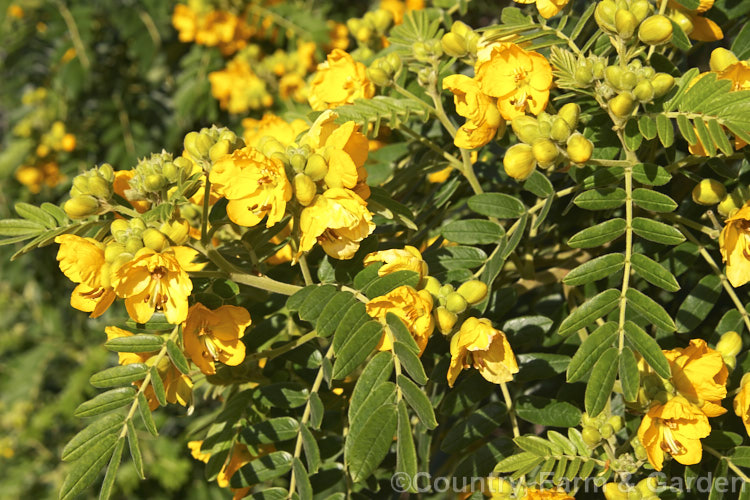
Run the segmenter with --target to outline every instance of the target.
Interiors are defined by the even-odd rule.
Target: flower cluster
[[[256,31],[247,24],[244,14],[237,14],[221,10],[214,10],[209,7],[202,5],[202,2],[197,1],[186,4],[176,4],[172,16],[172,25],[178,30],[180,42],[194,42],[198,44],[212,47],[217,45],[224,55],[230,55],[244,47]]]

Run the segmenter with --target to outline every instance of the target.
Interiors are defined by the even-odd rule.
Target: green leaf
[[[635,204],[649,211],[665,213],[674,211],[677,207],[677,203],[668,196],[657,191],[641,188],[636,188],[632,194],[633,200]]]
[[[567,355],[548,353],[523,353],[516,356],[520,370],[514,377],[514,381],[519,382],[524,382],[534,380],[539,380],[553,377],[565,371],[566,370],[571,358]]]
[[[690,292],[680,306],[676,316],[676,325],[678,333],[685,333],[694,331],[705,319],[714,307],[722,293],[722,286],[720,278],[712,273],[703,277],[698,283]]]
[[[139,363],[115,366],[104,370],[93,375],[89,380],[94,387],[101,388],[118,387],[145,378],[148,368],[145,364]]]
[[[635,217],[632,222],[633,233],[651,241],[668,245],[676,245],[685,241],[684,235],[677,229],[672,226],[653,220],[640,217]]]
[[[662,306],[657,303],[652,299],[641,292],[630,287],[626,293],[627,305],[648,320],[657,327],[671,332],[676,330],[675,323]]]
[[[296,457],[294,457],[292,463],[292,469],[295,476],[297,493],[301,499],[312,498],[313,496],[313,491],[307,471],[301,461]]]
[[[291,470],[293,457],[291,454],[285,451],[276,451],[252,461],[240,468],[230,479],[230,486],[233,488],[242,488],[256,485],[256,484],[280,477],[285,475]]]
[[[393,347],[394,353],[399,360],[402,366],[415,382],[421,385],[427,383],[428,378],[425,372],[419,357],[408,347],[400,342],[394,342]]]
[[[286,305],[289,310],[293,312],[299,310],[303,303],[318,287],[316,284],[312,286],[307,286],[303,288],[296,292],[287,299]]]
[[[239,438],[242,443],[251,445],[275,443],[296,438],[299,432],[299,424],[294,418],[288,417],[277,417],[259,423],[246,426],[240,431]]]
[[[262,403],[279,408],[289,409],[299,407],[307,403],[309,396],[309,391],[306,387],[294,382],[279,382],[268,385],[261,386],[257,391],[257,396]]]
[[[580,425],[581,411],[571,404],[565,401],[560,401],[537,396],[522,396],[517,398],[515,409],[518,417],[528,422],[551,427],[568,427]]]
[[[350,476],[354,482],[360,482],[369,477],[385,457],[389,450],[398,426],[398,413],[396,405],[390,404],[380,407],[371,414],[362,428],[357,434],[351,446],[347,461]]]
[[[626,194],[625,189],[619,188],[604,188],[587,190],[579,194],[573,201],[575,205],[583,209],[590,210],[607,210],[617,208],[625,203],[626,199]]]
[[[503,228],[496,223],[487,220],[477,219],[465,219],[451,222],[442,228],[441,233],[445,239],[461,244],[488,244],[496,242],[500,240],[504,234]]]
[[[405,402],[403,400],[398,402],[397,452],[396,473],[404,475],[408,478],[412,478],[416,477],[418,470],[417,456],[413,438],[411,424]],[[408,490],[414,492],[413,487]]]
[[[124,420],[123,414],[109,414],[95,421],[76,434],[65,446],[62,451],[61,459],[64,461],[72,461],[76,460],[86,453],[90,446],[109,435],[115,435],[122,427]]]
[[[321,399],[317,392],[310,393],[309,401],[311,409],[310,426],[315,429],[320,429],[325,409]]]
[[[513,454],[514,450],[514,446],[512,441],[506,437],[503,436],[490,440],[478,448],[473,449],[463,460],[461,460],[454,470],[453,475],[457,480],[469,481],[473,478],[488,477],[492,470],[493,466],[503,459]],[[475,495],[481,495],[481,491],[476,491],[473,500],[482,500]]]
[[[611,347],[604,352],[594,365],[586,388],[584,402],[587,413],[593,417],[601,413],[610,397],[618,371],[618,351],[616,347]]]
[[[313,290],[304,300],[299,307],[298,315],[304,321],[315,322],[324,308],[337,292],[336,286],[331,285],[322,285],[313,289]]]
[[[637,120],[635,118],[631,118],[626,124],[624,130],[624,135],[625,145],[631,150],[636,151],[640,146],[643,140],[643,136],[641,134]]]
[[[624,400],[631,402],[636,400],[638,394],[640,374],[638,370],[637,361],[632,351],[629,347],[625,346],[620,355],[619,374]]]
[[[534,454],[541,457],[545,457],[553,453],[552,452],[549,442],[539,436],[531,435],[522,435],[514,438],[513,440],[516,445],[523,450]]]
[[[700,4],[700,0],[675,0],[676,2],[684,7],[688,10],[696,10],[699,8]]]
[[[338,351],[333,367],[332,377],[335,379],[341,379],[350,373],[369,356],[380,340],[383,334],[383,327],[378,321],[368,321],[348,337]]]
[[[185,357],[182,351],[176,344],[173,340],[169,339],[166,343],[167,351],[168,355],[171,360],[173,364],[181,373],[185,374],[189,374],[190,370],[187,359]]]
[[[729,457],[732,461],[732,462],[741,467],[750,467],[750,446],[736,446],[729,455]]]
[[[639,353],[656,373],[663,378],[668,379],[671,377],[671,370],[670,365],[661,348],[655,339],[649,335],[637,325],[631,321],[625,321],[624,328],[627,342],[632,346],[635,351]]]
[[[376,409],[383,405],[395,403],[397,391],[396,385],[390,381],[386,381],[373,388],[364,401],[354,410],[350,409],[349,414],[350,436],[357,433],[358,429]]]
[[[500,219],[518,218],[526,212],[526,208],[522,202],[516,197],[499,193],[484,193],[475,195],[468,199],[467,203],[470,209],[479,214]]]
[[[536,454],[528,452],[522,452],[513,455],[502,460],[494,467],[494,471],[501,474],[510,473],[520,470],[532,468],[541,463],[544,460],[536,455]]]
[[[673,144],[674,140],[674,132],[673,125],[669,119],[663,114],[656,115],[656,126],[659,139],[664,147],[669,147]]]
[[[146,397],[144,393],[138,393],[137,400],[138,398],[138,410],[141,417],[148,432],[154,436],[158,436],[158,432],[150,410],[148,402]]]
[[[403,375],[397,376],[397,383],[402,392],[405,399],[414,410],[423,425],[429,429],[433,429],[437,427],[437,423],[432,405],[430,401],[422,390],[412,381]]]
[[[316,324],[316,329],[319,335],[323,337],[327,337],[333,334],[347,312],[357,301],[353,294],[346,292],[339,292],[331,299],[321,312]]]
[[[607,277],[619,271],[624,267],[625,259],[624,255],[620,253],[612,253],[595,258],[578,266],[569,272],[563,279],[563,283],[569,286],[577,286],[593,282]]]
[[[333,339],[333,347],[335,354],[339,351],[353,333],[357,331],[364,324],[372,319],[367,315],[365,305],[361,302],[357,301],[347,310],[336,328]]]
[[[681,27],[674,21],[670,19],[673,29],[673,33],[672,37],[671,42],[674,46],[683,51],[688,51],[692,46],[688,37]],[[694,0],[684,0],[683,1],[691,2]],[[669,146],[665,144],[665,148]]]
[[[477,410],[451,426],[440,444],[440,449],[449,454],[461,451],[468,448],[471,444],[480,439],[485,438],[502,425],[505,419],[507,412],[505,405],[496,402],[492,402]]]
[[[90,400],[82,403],[78,406],[74,412],[74,416],[79,417],[87,417],[97,415],[111,411],[126,405],[132,402],[135,396],[136,392],[132,387],[124,387],[115,389],[99,394]]]
[[[530,177],[523,182],[523,187],[535,195],[540,198],[546,198],[554,194],[554,188],[548,178],[543,174],[537,170],[534,170]]]
[[[348,413],[350,421],[353,420],[354,415],[358,412],[360,407],[369,396],[374,389],[389,379],[393,370],[393,358],[391,353],[383,351],[376,354],[367,364],[358,379],[351,396]]]
[[[570,238],[567,243],[571,248],[587,248],[596,247],[613,240],[624,234],[627,226],[626,221],[621,218],[614,218],[583,230],[577,233]]]
[[[716,155],[716,147],[710,135],[708,128],[705,123],[702,119],[697,118],[692,121],[696,133],[700,141],[707,154],[707,156],[712,157]]]
[[[368,285],[364,292],[367,297],[372,298],[385,295],[389,292],[401,286],[408,286],[415,287],[419,284],[420,278],[418,273],[406,270],[401,270],[390,273],[375,279]]]
[[[105,343],[105,348],[111,351],[118,352],[140,353],[141,352],[151,352],[160,350],[164,343],[162,337],[148,334],[138,334],[130,336],[118,337],[110,339]]]
[[[692,124],[688,118],[684,115],[678,115],[676,121],[681,134],[690,145],[696,145],[698,142],[698,138]]]
[[[307,464],[307,468],[311,473],[315,474],[319,469],[321,462],[320,450],[316,440],[310,430],[304,425],[300,425],[300,435],[302,439],[302,443],[305,454]]]
[[[725,132],[721,127],[716,119],[712,119],[708,121],[708,131],[713,142],[725,155],[729,155],[733,154],[734,150],[727,137]]]
[[[600,326],[590,335],[584,340],[572,358],[567,370],[567,381],[570,383],[575,382],[581,379],[587,374],[594,364],[609,347],[611,347],[617,335],[618,325],[614,322],[607,322]]]
[[[558,330],[558,334],[565,336],[577,331],[595,321],[599,318],[603,317],[616,307],[620,298],[620,291],[615,289],[608,289],[591,298],[576,309],[566,318],[561,323]]]
[[[632,172],[634,180],[642,184],[653,186],[661,186],[666,184],[671,180],[672,176],[663,167],[652,164],[647,164],[641,163],[633,166]]]
[[[116,477],[117,471],[121,462],[125,442],[125,438],[119,438],[115,446],[108,465],[100,491],[99,498],[101,500],[106,500],[110,497]]]
[[[657,262],[642,254],[633,254],[631,257],[631,263],[633,268],[636,272],[650,283],[663,289],[670,292],[674,292],[679,290],[680,286],[673,274]]]
[[[638,121],[638,127],[641,133],[645,139],[649,140],[654,139],[657,135],[657,131],[656,124],[653,118],[647,115],[645,115],[640,117]]]
[[[143,480],[145,478],[142,455],[141,453],[140,446],[136,430],[131,418],[127,423],[127,436],[130,454],[135,468],[139,478]]]
[[[367,201],[368,203],[368,209],[374,213],[381,215],[387,219],[397,221],[408,228],[414,230],[418,230],[418,226],[414,223],[414,216],[411,210],[407,207],[392,199],[386,190],[373,186],[370,188],[371,194]]]
[[[86,452],[72,464],[60,490],[59,495],[59,500],[70,500],[83,491],[91,485],[105,464],[110,458],[117,442],[117,437],[113,434],[105,436],[88,446]]]
[[[50,214],[38,207],[24,202],[17,202],[14,206],[15,210],[22,218],[42,225],[49,229],[55,229],[58,225],[56,219]]]
[[[40,208],[49,214],[55,219],[56,223],[55,227],[70,224],[70,221],[63,209],[56,205],[48,202],[45,202],[40,205]]]
[[[405,346],[411,351],[416,354],[420,354],[420,349],[416,342],[401,318],[393,313],[389,312],[386,315],[386,322],[396,341],[399,342]]]

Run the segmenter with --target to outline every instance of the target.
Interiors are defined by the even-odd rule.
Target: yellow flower
[[[690,20],[688,24],[692,24],[692,29],[685,30],[690,39],[701,41],[715,41],[723,39],[722,29],[713,21],[701,15],[711,8],[714,4],[714,0],[700,0],[700,6],[695,10],[690,10],[678,3],[670,0],[668,4],[669,7],[685,15]],[[684,30],[685,26],[681,23],[678,23]]]
[[[273,445],[259,445],[255,456],[252,454],[245,444],[235,443],[229,456],[216,478],[218,485],[223,488],[229,486],[229,482],[232,476],[242,467],[248,463],[269,453],[276,450]],[[188,441],[188,446],[194,459],[207,463],[211,457],[211,453],[201,450],[203,441]],[[251,488],[248,487],[244,488],[230,488],[234,494],[233,500],[242,498],[248,494]]]
[[[199,303],[190,307],[183,329],[183,338],[185,353],[201,370],[205,374],[210,375],[216,373],[215,362],[219,361],[225,365],[237,366],[245,359],[245,345],[239,340],[244,334],[245,329],[251,322],[250,316],[245,308],[229,305],[224,305],[215,310],[211,310]]]
[[[164,355],[157,366],[157,370],[164,384],[166,400],[170,403],[185,406],[191,405],[193,400],[192,393],[193,383],[189,376],[181,373],[171,362],[168,357]],[[126,365],[136,363],[143,363],[149,366],[153,366],[156,360],[156,351],[152,352],[130,353],[122,352],[118,353],[119,365]],[[114,338],[132,336],[133,333],[117,327],[110,326],[105,328],[105,333],[109,341]],[[153,386],[149,385],[144,392],[152,412],[159,404],[154,392]],[[132,384],[141,388],[142,380]]]
[[[419,250],[412,246],[407,245],[402,249],[392,249],[374,252],[369,254],[365,257],[363,262],[365,266],[378,262],[382,262],[385,264],[379,268],[378,275],[383,276],[390,273],[403,270],[413,271],[418,273],[422,279],[428,272],[428,266],[424,261]]]
[[[317,70],[312,80],[308,99],[312,108],[318,111],[352,103],[358,98],[363,98],[367,99],[373,97],[375,93],[375,88],[373,84],[366,76],[366,67],[361,63],[355,61],[349,53],[339,49],[334,49],[327,57],[326,61],[318,65]]]
[[[286,243],[281,247],[272,255],[267,258],[265,262],[272,265],[278,265],[293,261],[293,254],[291,246],[287,240]],[[291,229],[292,223],[290,220],[290,223],[276,235],[269,240],[269,241],[275,245],[281,244],[283,242],[288,239],[291,234]]]
[[[719,244],[723,262],[726,262],[726,275],[733,287],[739,287],[750,281],[750,203],[747,203],[732,216],[728,218],[719,238]]]
[[[442,183],[446,181],[450,176],[451,172],[453,171],[453,167],[449,166],[439,170],[431,173],[427,175],[428,182],[433,183]]]
[[[243,137],[247,146],[258,147],[261,139],[266,136],[272,136],[284,146],[288,146],[294,142],[299,134],[309,128],[308,124],[302,119],[296,119],[290,122],[286,121],[280,117],[270,112],[266,112],[260,120],[249,118],[242,119],[243,133]]]
[[[134,178],[135,174],[134,170],[120,170],[115,172],[115,175],[113,185],[113,191],[130,203],[133,208],[139,213],[143,213],[150,209],[151,203],[145,200],[130,200],[125,193],[131,189],[129,182]]]
[[[747,432],[749,436],[750,434],[750,378],[746,374],[742,379],[740,385],[740,389],[735,398],[733,404],[734,411],[737,416],[741,418]]]
[[[421,356],[435,327],[432,311],[433,302],[431,294],[425,290],[418,291],[411,287],[405,285],[396,288],[383,296],[375,297],[366,304],[367,314],[374,318],[380,319],[384,326],[385,331],[377,347],[380,351],[391,350],[393,346],[389,329],[385,323],[387,313],[392,313],[402,319],[419,347]]]
[[[226,208],[229,219],[242,226],[251,227],[260,223],[262,219],[268,215],[266,226],[271,227],[285,217],[286,203],[292,198],[292,187],[286,176],[284,165],[277,158],[268,158],[259,151],[249,146],[234,151],[232,154],[224,156],[215,163],[209,175],[210,180],[218,193],[226,197],[229,201]]]
[[[14,4],[10,4],[7,9],[7,15],[14,18],[20,19],[24,17],[25,13],[23,9],[23,8],[18,5]]]
[[[58,164],[54,161],[46,161],[38,165],[23,165],[18,168],[15,173],[16,180],[28,188],[31,193],[36,194],[40,192],[43,186],[54,187],[64,180],[66,177],[60,173]]]
[[[450,89],[453,94],[457,113],[467,119],[466,123],[460,127],[454,140],[454,144],[458,147],[468,149],[478,148],[490,142],[495,136],[499,128],[505,125],[504,120],[500,115],[495,100],[489,97],[482,92],[478,81],[465,75],[456,74],[446,77],[443,81],[443,88]]]
[[[718,72],[718,79],[724,79],[732,81],[732,91],[750,90],[750,63],[747,61],[738,61],[729,65],[723,70]]]
[[[367,204],[362,198],[352,191],[340,188],[332,188],[315,197],[312,203],[302,211],[300,218],[300,226],[302,233],[300,241],[299,253],[310,251],[317,241],[329,256],[339,259],[351,259],[359,248],[359,243],[374,231],[375,225],[372,221],[372,215],[367,208]]]
[[[412,10],[422,10],[425,8],[425,4],[424,0],[381,0],[379,7],[381,9],[387,10],[393,14],[393,19],[394,25],[402,24],[405,13]]]
[[[222,109],[234,114],[246,112],[251,109],[269,108],[274,102],[266,87],[266,83],[251,69],[249,62],[238,56],[228,62],[225,69],[209,73],[208,77],[211,84],[212,95],[218,100]]]
[[[549,92],[552,85],[552,70],[548,61],[539,53],[525,50],[516,44],[500,42],[492,44],[480,50],[475,68],[475,79],[479,81],[482,92],[487,95],[498,99],[498,107],[503,118],[509,120],[524,115],[527,109],[537,116],[545,109],[549,98]]]
[[[556,15],[570,0],[513,0],[518,3],[525,4],[537,3],[535,4],[539,12],[544,18],[548,19]]]
[[[172,24],[178,32],[179,39],[183,42],[194,41],[199,44],[207,46],[218,46],[224,55],[230,55],[245,46],[248,39],[254,34],[254,30],[247,24],[243,17],[239,17],[230,12],[218,11],[196,12],[189,5],[177,4],[172,14]]]
[[[296,102],[305,103],[308,98],[308,89],[307,84],[303,76],[297,73],[290,73],[283,76],[279,81],[279,94],[282,99],[290,99],[290,98]]]
[[[104,245],[96,240],[69,234],[56,236],[55,242],[61,244],[57,256],[61,270],[71,281],[78,283],[71,296],[71,306],[78,310],[91,313],[90,317],[95,318],[104,313],[113,302],[116,296],[113,289],[110,285],[110,271],[104,257]]]
[[[160,253],[146,247],[139,250],[131,261],[115,270],[112,281],[117,295],[124,299],[129,316],[138,323],[147,323],[157,309],[163,311],[168,322],[174,324],[182,323],[186,319],[188,310],[188,297],[192,290],[192,284],[187,272],[201,269],[202,265],[191,263],[197,254],[195,250],[185,247],[176,246],[168,248]]]
[[[522,498],[522,500],[575,500],[574,497],[569,494],[562,488],[556,489],[540,489],[531,487],[533,488],[527,488],[525,495]]]
[[[711,429],[707,416],[697,407],[681,396],[675,396],[665,404],[655,403],[644,416],[638,431],[638,436],[641,442],[646,449],[649,462],[658,471],[662,470],[665,452],[669,454],[682,465],[690,465],[699,463],[702,457],[702,447],[700,439],[709,436]]]
[[[484,318],[478,319],[470,316],[462,325],[459,331],[452,337],[450,346],[451,358],[447,376],[449,386],[452,387],[461,371],[473,365],[487,381],[498,384],[511,381],[514,374],[519,371],[515,356],[505,335],[502,331],[493,328],[490,320]],[[471,360],[466,359],[471,354]]]
[[[676,390],[684,397],[695,404],[710,418],[724,414],[727,410],[721,407],[721,400],[726,397],[726,384],[728,376],[728,371],[720,352],[710,348],[703,339],[692,339],[688,347],[665,351],[664,353],[670,363],[672,376],[671,380]]]

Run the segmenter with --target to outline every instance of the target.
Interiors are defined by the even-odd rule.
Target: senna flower
[[[443,81],[443,88],[449,89],[453,93],[457,113],[468,120],[460,127],[454,140],[455,146],[467,149],[474,149],[485,145],[495,138],[499,128],[504,130],[505,122],[498,109],[495,100],[482,92],[478,81],[465,75],[456,74],[446,77]]]
[[[308,99],[310,106],[317,111],[333,108],[346,104],[350,104],[359,98],[368,99],[374,96],[375,88],[373,84],[366,76],[366,68],[362,63],[355,61],[349,53],[339,49],[334,49],[327,55],[327,60],[319,64],[311,82]]]
[[[434,329],[435,324],[432,314],[433,299],[430,293],[425,290],[417,291],[412,287],[404,285],[395,289],[383,296],[375,297],[366,304],[367,314],[374,318],[378,318],[384,323],[389,312],[394,314],[402,319],[420,349],[420,357],[423,352]],[[381,351],[391,350],[393,346],[387,324],[377,349]]]
[[[546,19],[548,19],[556,15],[570,0],[514,0],[516,3],[527,4],[535,3],[540,15]]]
[[[649,462],[658,471],[662,470],[665,452],[670,455],[682,465],[691,465],[699,463],[702,457],[702,447],[700,439],[708,436],[712,430],[706,414],[682,396],[675,396],[664,404],[654,403],[644,417],[638,430],[638,436],[641,442],[646,449]]]
[[[71,306],[78,310],[91,313],[90,317],[95,318],[104,313],[115,300],[116,295],[110,283],[110,266],[105,262],[104,251],[104,245],[100,242],[91,238],[83,238],[77,235],[65,234],[56,237],[55,242],[61,244],[57,256],[61,270],[71,281],[78,283],[71,296]]]
[[[423,10],[425,7],[425,0],[380,0],[379,8],[389,11],[393,16],[393,21],[394,25],[402,24],[404,15],[409,11],[416,10]]]
[[[530,487],[531,488],[527,488],[522,500],[575,500],[574,497],[569,494],[562,488],[554,489],[542,489]]]
[[[701,0],[697,9],[693,10],[687,8],[678,2],[670,0],[668,6],[686,17],[686,21],[678,23],[691,39],[704,42],[721,40],[723,37],[723,31],[714,21],[702,15],[713,6],[715,0]]]
[[[742,379],[740,385],[740,389],[735,398],[733,404],[734,411],[737,416],[741,418],[747,432],[750,437],[750,377],[746,373]]]
[[[665,351],[663,352],[669,361],[672,375],[671,381],[678,393],[696,405],[709,417],[714,417],[724,414],[727,410],[721,407],[721,400],[727,396],[726,385],[728,374],[728,370],[723,360],[721,353],[709,347],[703,339],[692,339],[688,347]]]
[[[211,375],[216,373],[215,361],[219,361],[225,365],[237,366],[245,359],[245,346],[240,339],[244,334],[245,329],[252,322],[247,310],[241,307],[229,305],[224,305],[214,310],[209,309],[202,304],[197,303],[190,307],[183,329],[183,338],[185,353],[201,370],[204,374]]]
[[[504,119],[511,120],[525,114],[527,109],[537,116],[546,108],[552,83],[552,70],[548,61],[539,53],[525,50],[518,45],[507,42],[498,42],[483,48],[478,52],[478,58],[475,68],[475,79],[479,81],[482,92],[489,96],[497,98],[499,111]]]
[[[243,137],[247,146],[258,147],[261,139],[266,136],[274,137],[277,140],[284,146],[288,146],[293,143],[298,135],[309,127],[305,120],[298,119],[288,122],[271,112],[266,112],[260,120],[252,118],[246,118],[242,120],[243,132]]]
[[[292,187],[286,175],[283,163],[275,158],[268,158],[259,151],[251,147],[245,147],[221,158],[215,163],[209,175],[209,179],[219,193],[228,199],[227,214],[232,221],[243,226],[252,227],[258,224],[267,215],[266,226],[271,227],[285,217],[286,203],[292,198]]]
[[[228,457],[216,478],[217,484],[223,488],[228,487],[231,477],[242,467],[248,463],[269,453],[276,450],[273,445],[260,445],[255,453],[251,453],[247,446],[239,443],[235,443]],[[211,457],[211,453],[202,450],[203,441],[188,441],[188,447],[191,451],[191,455],[197,460],[207,463]],[[246,496],[252,488],[250,486],[245,488],[230,488],[234,495],[232,500],[238,500]]]
[[[412,246],[407,245],[402,249],[392,249],[379,251],[368,254],[363,261],[365,266],[378,262],[385,263],[378,270],[378,275],[381,276],[395,272],[405,270],[417,272],[421,278],[428,274],[428,267],[419,250]]]
[[[298,257],[301,252],[306,252],[312,249],[316,242],[320,244],[325,252],[330,256],[339,259],[351,259],[359,248],[359,243],[373,232],[375,225],[372,221],[372,215],[367,208],[367,203],[353,191],[340,188],[327,189],[322,195],[316,195],[312,203],[301,212],[300,220],[301,236]]]
[[[163,382],[167,402],[184,406],[192,405],[193,398],[192,393],[193,383],[189,376],[181,373],[172,363],[167,356],[163,356],[157,366],[157,371]],[[118,361],[121,366],[136,363],[143,363],[151,367],[155,364],[157,352],[145,352],[135,353],[119,352]],[[104,328],[109,341],[114,338],[133,336],[132,332],[113,326]],[[149,384],[144,393],[152,411],[158,407],[159,403],[154,392],[153,386]],[[142,381],[135,381],[134,385],[141,387]]]
[[[519,370],[513,351],[504,333],[492,327],[490,320],[484,318],[478,319],[470,316],[462,325],[459,331],[452,337],[450,346],[451,358],[447,376],[449,386],[452,387],[461,371],[473,365],[487,381],[498,384],[511,381],[513,377]]]
[[[218,100],[222,109],[226,109],[230,113],[235,114],[244,113],[251,109],[259,109],[272,107],[273,98],[269,93],[265,82],[253,71],[249,62],[240,55],[229,61],[224,69],[209,73],[208,78],[211,84],[211,91],[214,98]]]
[[[723,260],[726,264],[726,275],[733,287],[739,287],[750,281],[750,202],[741,207],[735,214],[727,219],[725,225],[720,234],[719,245]]]
[[[188,310],[188,297],[192,290],[192,283],[186,272],[202,269],[203,264],[193,264],[192,261],[198,253],[194,249],[177,246],[168,248],[160,253],[146,247],[139,250],[131,261],[123,265],[115,271],[112,280],[115,291],[119,297],[124,298],[127,311],[130,317],[138,323],[147,323],[156,310],[163,311],[168,322],[174,324],[182,323],[186,319]]]

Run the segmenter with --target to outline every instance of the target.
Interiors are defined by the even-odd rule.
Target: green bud
[[[316,182],[324,179],[328,172],[328,165],[325,159],[320,155],[316,153],[312,153],[308,158],[303,172],[311,179]]]
[[[457,293],[461,295],[465,299],[468,304],[473,305],[481,302],[487,296],[488,290],[487,284],[479,280],[471,280],[464,283],[458,288]]]
[[[425,276],[423,283],[423,288],[429,292],[434,296],[438,296],[440,289],[442,285],[438,279],[432,276]]]
[[[628,92],[623,92],[611,99],[608,103],[609,108],[614,115],[619,118],[625,118],[631,115],[636,106],[636,103],[632,95]]]
[[[550,134],[550,138],[555,141],[563,143],[566,142],[572,131],[570,125],[563,118],[558,116],[553,123],[552,128]]]
[[[593,63],[592,67],[592,71],[595,79],[600,79],[604,78],[605,74],[606,63],[600,60]]]
[[[566,152],[571,162],[578,164],[585,164],[590,159],[593,152],[593,143],[588,139],[578,132],[570,136],[566,145]]]
[[[624,425],[623,418],[619,416],[615,415],[612,415],[607,421],[607,423],[611,426],[612,426],[614,433],[618,432],[622,429]]]
[[[644,496],[651,496],[656,494],[659,483],[659,478],[651,476],[642,480],[636,485],[636,489]]]
[[[439,331],[444,335],[449,334],[453,329],[458,319],[458,315],[439,305],[434,311],[434,318]]]
[[[452,292],[446,296],[446,307],[448,311],[458,314],[463,313],[467,309],[468,305],[467,301],[460,293],[456,292]]]
[[[134,218],[129,220],[129,228],[135,232],[139,234],[145,230],[147,226],[145,224],[143,220],[139,218]]]
[[[84,174],[75,177],[72,183],[73,187],[77,189],[80,194],[90,194],[89,187],[89,178]]]
[[[594,77],[591,66],[588,67],[584,66],[579,66],[576,70],[574,76],[576,83],[583,85],[588,85],[593,81]]]
[[[602,438],[605,439],[609,439],[613,434],[614,436],[614,431],[613,427],[609,424],[604,424],[599,430]]]
[[[308,206],[314,198],[317,192],[317,187],[311,178],[304,174],[300,173],[295,176],[294,180],[295,196],[298,202],[303,206]]]
[[[154,228],[148,228],[143,231],[142,235],[143,245],[155,251],[160,252],[164,249],[168,247],[170,244],[166,236],[158,230]]]
[[[143,241],[138,237],[133,236],[128,238],[125,244],[125,251],[134,254],[144,246]]]
[[[634,451],[635,457],[639,460],[647,460],[648,456],[647,451],[644,446],[643,446],[639,444],[635,446],[634,447]]]
[[[604,72],[606,82],[612,87],[621,91],[622,87],[622,78],[624,71],[620,66],[615,65],[607,66]]]
[[[649,102],[653,99],[654,95],[654,91],[653,86],[649,80],[641,80],[635,87],[633,90],[633,94],[636,99],[642,102]]]
[[[424,62],[428,62],[431,58],[428,48],[426,44],[422,42],[415,42],[412,46],[412,53],[414,57],[417,61]]]
[[[307,162],[307,158],[303,155],[298,153],[294,153],[290,159],[290,163],[295,172],[302,172],[305,167]]]
[[[290,161],[288,156],[285,151],[279,151],[272,153],[270,156],[271,159],[277,160],[282,163],[285,167],[290,165]]]
[[[179,177],[180,169],[173,162],[169,162],[164,165],[162,169],[162,173],[169,183],[176,183]]]
[[[353,33],[356,40],[362,43],[368,43],[373,36],[373,31],[374,31],[371,27],[367,26],[361,26],[357,31]]]
[[[636,17],[629,10],[617,9],[615,16],[615,25],[617,33],[623,40],[629,40],[634,35],[639,23]]]
[[[647,0],[633,0],[630,5],[629,10],[634,16],[637,22],[640,23],[651,13],[651,3]]]
[[[114,171],[112,166],[108,163],[105,163],[99,166],[98,171],[99,175],[110,183],[114,181]]]
[[[712,72],[721,72],[731,65],[738,62],[737,56],[729,50],[720,47],[713,50],[710,57],[709,65]]]
[[[638,38],[644,43],[650,45],[660,45],[668,42],[672,39],[673,30],[671,20],[662,15],[652,15],[643,21],[640,26],[638,32]]]
[[[559,151],[556,145],[549,139],[542,138],[534,142],[532,146],[532,152],[534,157],[541,167],[545,168],[553,165],[559,154]]]
[[[215,163],[222,157],[229,154],[231,148],[231,144],[229,140],[225,139],[221,139],[210,147],[209,152],[209,157],[211,161]]]
[[[261,152],[266,156],[270,158],[275,153],[285,153],[286,149],[279,141],[272,137],[266,136],[260,148]]]
[[[582,436],[584,443],[590,447],[594,447],[600,443],[602,437],[598,429],[593,427],[585,426],[582,430]]]
[[[515,179],[520,180],[524,180],[528,178],[534,170],[536,165],[536,161],[532,151],[532,147],[527,144],[515,144],[507,150],[503,159],[503,163],[506,174]]]
[[[377,10],[373,13],[372,21],[378,33],[385,33],[388,28],[390,27],[393,22],[393,14],[389,11],[381,8]]]
[[[739,334],[734,331],[728,331],[723,334],[716,346],[716,350],[726,357],[734,357],[738,355],[742,348],[742,340]]]
[[[163,175],[155,174],[151,174],[145,177],[144,187],[149,191],[154,192],[158,191],[167,185],[167,179]]]
[[[442,36],[441,43],[442,49],[444,53],[451,57],[455,57],[459,58],[464,57],[467,53],[466,41],[462,36],[453,32],[449,32]]]
[[[713,179],[708,178],[706,179],[702,179],[694,188],[692,192],[692,198],[695,203],[706,206],[714,205],[720,202],[726,195],[726,189],[722,183]]]
[[[128,221],[121,219],[116,219],[112,221],[110,227],[110,231],[113,235],[117,232],[129,232],[130,227]]]
[[[726,195],[717,207],[717,211],[724,217],[729,217],[737,210],[742,206],[744,202],[741,198],[737,192],[733,192],[733,193]]]
[[[65,202],[63,208],[67,215],[72,219],[77,219],[96,214],[99,210],[99,203],[97,199],[89,195],[82,195],[70,199]]]
[[[121,243],[117,242],[110,242],[105,248],[104,256],[106,262],[110,263],[114,261],[121,253],[125,252],[125,245]]]
[[[611,33],[616,32],[615,21],[615,14],[617,10],[617,6],[615,2],[611,0],[602,0],[597,6],[594,13],[595,20],[602,30]]]
[[[679,26],[686,35],[690,35],[694,29],[694,24],[691,18],[686,15],[678,10],[673,10],[669,15],[669,19]]]
[[[516,118],[511,121],[511,128],[520,141],[529,144],[533,143],[536,140],[541,137],[538,121],[532,117],[527,115],[523,115]]]
[[[376,85],[382,87],[386,87],[390,85],[392,81],[388,73],[382,69],[374,67],[371,67],[366,70],[366,77]]]
[[[631,71],[623,71],[621,78],[621,90],[631,90],[635,87],[638,82],[638,79],[635,73]]]
[[[441,296],[446,297],[450,294],[454,292],[455,290],[453,286],[449,284],[445,284],[440,287],[438,295]]]
[[[393,75],[398,74],[402,67],[402,62],[400,57],[396,52],[391,52],[384,57],[393,70]]]
[[[441,41],[436,39],[434,39],[427,42],[427,46],[429,51],[433,56],[440,57],[443,53]]]
[[[459,20],[453,22],[452,26],[450,31],[464,38],[468,35],[466,34],[473,32],[472,28],[467,25],[461,21],[457,21]]]
[[[89,193],[94,196],[98,198],[106,200],[110,198],[112,194],[112,187],[111,183],[107,181],[103,178],[97,175],[95,175],[90,177],[88,181]]]
[[[578,120],[580,113],[580,106],[575,103],[568,103],[563,106],[558,113],[558,117],[563,118],[567,123],[573,131],[577,126]]]
[[[658,73],[654,75],[651,81],[652,86],[654,90],[654,98],[659,98],[667,94],[673,87],[675,83],[675,79],[670,75],[666,73]]]

